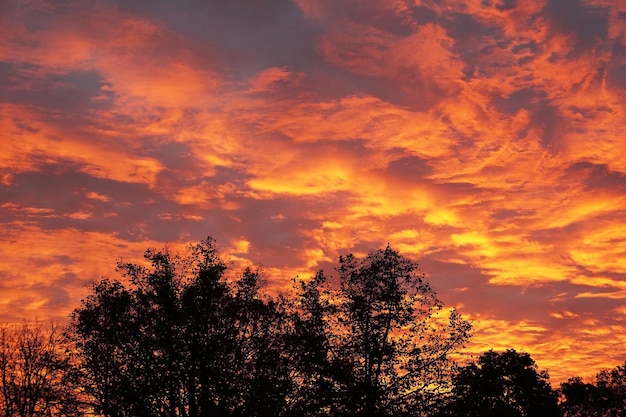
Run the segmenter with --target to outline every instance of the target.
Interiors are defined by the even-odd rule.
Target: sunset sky
[[[626,361],[626,0],[292,0],[84,1],[0,0],[0,322],[32,318],[65,320],[86,293],[85,284],[105,276],[115,277],[115,259],[140,260],[145,249],[168,244],[174,253],[210,234],[232,265],[261,264],[271,286],[288,288],[294,275],[306,278],[322,267],[330,273],[340,253],[362,254],[389,245],[417,261],[447,306],[456,306],[475,326],[470,351],[511,348],[526,351],[558,382],[575,375],[588,376]]]

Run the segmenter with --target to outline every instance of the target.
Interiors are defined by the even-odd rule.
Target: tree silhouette
[[[622,417],[626,416],[626,363],[609,370],[603,370],[596,375],[596,385],[602,394],[608,401],[609,411],[609,415],[612,417]]]
[[[308,405],[319,405],[324,414],[342,416],[372,416],[419,415],[431,407],[436,397],[447,389],[452,362],[448,358],[468,340],[470,327],[453,309],[447,318],[437,316],[443,311],[442,304],[415,263],[389,247],[371,253],[361,260],[351,255],[339,257],[339,288],[328,285],[328,281],[321,272],[310,282],[301,286],[300,305],[304,312],[298,327],[308,344],[303,363],[309,373],[305,379],[308,385],[317,391]]]
[[[287,325],[286,314],[280,302],[261,295],[258,291],[259,273],[248,268],[233,286],[225,278],[226,266],[216,253],[214,242],[210,238],[191,248],[189,256],[184,259],[172,258],[167,251],[146,251],[145,258],[151,266],[120,262],[118,266],[126,282],[105,279],[93,286],[91,293],[73,313],[72,329],[79,355],[82,359],[87,390],[95,398],[97,411],[105,416],[255,416],[276,415],[284,406],[291,384],[283,333]]]
[[[570,378],[567,382],[562,383],[559,390],[563,400],[561,406],[565,417],[580,417],[584,416],[595,417],[621,417],[626,416],[626,364],[616,367],[610,370],[602,370],[596,375],[595,383],[584,383],[580,377]]]
[[[337,361],[337,352],[331,344],[331,324],[329,319],[336,311],[336,307],[330,303],[331,299],[330,291],[324,288],[327,279],[320,271],[314,278],[307,282],[300,281],[298,291],[297,310],[292,316],[294,331],[289,345],[293,347],[294,377],[298,381],[290,409],[291,415],[310,416],[339,415],[340,403],[341,399],[338,394],[339,388],[336,365]]]
[[[440,416],[491,417],[559,417],[560,413],[556,394],[550,387],[548,374],[544,371],[538,373],[536,365],[528,353],[519,353],[514,350],[510,349],[498,354],[492,350],[485,353],[476,361],[461,367],[453,378],[453,395]]]
[[[603,417],[608,409],[608,399],[603,395],[601,395],[597,386],[591,383],[586,383],[579,377],[573,377],[561,384],[559,391],[563,399],[561,406],[564,417]]]
[[[82,416],[85,404],[81,403],[81,394],[66,345],[59,327],[53,324],[49,328],[45,328],[38,322],[25,322],[17,326],[6,325],[0,329],[0,413],[3,417]]]
[[[123,280],[102,279],[72,315],[71,331],[82,366],[85,389],[94,399],[96,411],[106,417],[145,416],[188,417],[211,416],[322,416],[369,417],[425,414],[437,396],[449,388],[452,363],[449,356],[468,340],[470,327],[454,310],[446,311],[415,263],[401,256],[390,248],[373,252],[361,260],[350,254],[339,259],[339,281],[332,286],[321,271],[314,279],[300,285],[296,297],[270,297],[262,293],[262,276],[257,269],[247,268],[234,280],[226,279],[226,266],[217,254],[213,241],[209,238],[193,247],[185,258],[172,257],[166,250],[145,252],[146,264],[118,263]]]
[[[454,309],[446,310],[416,264],[389,247],[358,258],[350,254],[339,258],[336,276],[327,277],[321,270],[310,281],[297,281],[295,294],[270,297],[263,292],[263,276],[257,269],[245,268],[238,276],[227,279],[227,267],[218,255],[211,237],[191,247],[184,258],[171,256],[167,249],[145,251],[145,264],[118,262],[121,280],[103,279],[91,287],[91,291],[72,314],[70,325],[64,334],[54,325],[45,330],[39,322],[0,327],[0,417],[77,417],[87,415],[109,417],[267,417],[318,416],[357,417],[626,417],[626,364],[598,373],[593,384],[572,377],[553,392],[547,372],[538,370],[530,355],[510,349],[500,353],[488,350],[475,361],[459,366],[451,359],[469,338],[471,327]]]

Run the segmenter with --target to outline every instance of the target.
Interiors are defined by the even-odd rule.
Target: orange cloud
[[[387,243],[433,269],[427,271],[444,298],[458,302],[477,323],[473,349],[523,347],[561,380],[581,370],[588,373],[619,363],[624,319],[619,304],[624,297],[625,123],[624,6],[608,0],[572,3],[564,14],[559,1],[430,1],[310,0],[245,10],[236,2],[168,6],[139,0],[127,8],[105,2],[54,4],[43,0],[5,7],[0,15],[0,227],[8,239],[1,245],[3,286],[0,315],[8,320],[36,313],[64,316],[83,295],[82,282],[110,273],[116,256],[140,257],[145,247],[159,247],[166,240],[175,246],[213,234],[236,266],[262,263],[273,291],[287,288],[293,275],[305,278],[318,268],[327,268],[342,253],[364,254]]]
[[[0,105],[3,114],[0,124],[3,128],[0,136],[4,144],[0,150],[0,160],[4,168],[15,172],[37,170],[38,165],[49,163],[60,163],[71,162],[79,165],[81,171],[99,178],[108,178],[124,182],[138,182],[153,184],[157,175],[162,168],[157,160],[128,153],[118,147],[113,143],[84,141],[81,133],[67,126],[57,124],[43,119],[38,112],[28,108],[6,104]],[[16,135],[20,137],[19,141],[13,140]]]

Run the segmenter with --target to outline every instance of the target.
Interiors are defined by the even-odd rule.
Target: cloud
[[[321,267],[330,271],[338,256],[352,251],[359,256],[388,243],[419,262],[448,305],[456,305],[476,323],[473,349],[519,347],[527,350],[560,380],[577,373],[590,374],[623,361],[619,346],[625,327],[621,306],[626,278],[624,259],[625,113],[624,6],[611,1],[387,1],[341,0],[230,2],[52,2],[41,0],[0,6],[0,227],[7,238],[0,246],[3,295],[0,318],[8,321],[35,314],[64,317],[85,293],[83,282],[112,274],[117,255],[139,260],[145,248],[167,244],[181,250],[189,242],[213,235],[235,267],[261,263],[272,291],[284,290],[295,274],[305,278]]]

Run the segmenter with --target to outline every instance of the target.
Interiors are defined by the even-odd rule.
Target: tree
[[[512,349],[500,353],[491,350],[483,354],[476,362],[472,362],[459,368],[453,378],[454,386],[450,402],[445,406],[441,416],[462,417],[559,417],[560,413],[556,393],[552,391],[549,382],[549,375],[544,371],[538,372],[536,365],[528,353],[519,353]]]
[[[82,378],[86,392],[94,398],[94,406],[97,413],[107,417],[120,416],[132,416],[141,400],[138,390],[142,383],[136,380],[142,376],[141,369],[145,361],[143,351],[135,340],[141,334],[133,318],[133,297],[120,282],[103,280],[92,287],[92,294],[82,302],[83,307],[73,313],[70,335],[74,340],[81,363]]]
[[[298,382],[295,392],[291,400],[290,415],[299,416],[317,416],[338,415],[341,399],[337,394],[339,390],[338,382],[334,365],[337,361],[337,353],[331,345],[330,337],[331,333],[329,318],[336,313],[336,306],[331,303],[330,291],[323,288],[326,284],[326,278],[320,270],[314,278],[307,282],[300,281],[297,289],[298,299],[295,304],[297,309],[292,315],[293,328],[292,339],[289,344],[292,348],[292,356],[294,364],[293,375]]]
[[[600,392],[607,401],[609,410],[608,415],[612,417],[622,417],[626,416],[626,363],[609,370],[603,370],[596,375],[596,385]]]
[[[242,416],[275,415],[284,407],[291,383],[283,334],[287,327],[287,316],[281,301],[260,294],[260,275],[258,270],[246,269],[234,284],[225,279],[226,266],[218,255],[211,238],[191,247],[188,256],[183,259],[172,257],[168,251],[147,250],[145,257],[150,266],[119,262],[118,267],[124,279],[115,281],[104,279],[93,286],[90,294],[73,313],[71,329],[83,367],[88,392],[96,399],[96,411],[107,417],[140,416]]]
[[[626,363],[609,370],[603,370],[596,374],[595,383],[586,383],[579,377],[570,378],[567,382],[561,384],[559,391],[562,397],[561,407],[565,417],[580,417],[584,416],[593,417],[621,417],[626,416]]]
[[[604,417],[608,408],[608,401],[601,395],[597,386],[591,383],[586,383],[579,377],[574,377],[561,384],[559,391],[562,397],[561,407],[564,417]]]
[[[73,370],[71,359],[59,327],[53,324],[47,330],[38,322],[25,322],[20,325],[14,326],[5,325],[0,330],[0,414],[4,417],[76,416],[83,415],[83,404],[79,401],[80,391]]]
[[[301,285],[300,296],[301,317],[296,330],[307,343],[308,351],[301,354],[300,366],[305,366],[303,379],[313,391],[315,400],[309,400],[309,406],[318,404],[317,414],[344,416],[392,416],[425,414],[435,398],[447,389],[452,363],[449,356],[462,347],[469,337],[470,325],[453,309],[446,318],[438,316],[443,312],[443,306],[415,262],[403,257],[389,247],[373,252],[361,259],[351,255],[339,257],[339,286],[332,287],[321,271],[310,283]]]
[[[425,410],[447,386],[452,363],[449,358],[468,338],[470,325],[454,311],[446,312],[416,264],[389,248],[374,252],[362,260],[350,255],[340,258],[338,285],[331,284],[320,271],[314,279],[300,285],[297,298],[264,295],[262,274],[256,269],[246,267],[236,280],[226,279],[226,266],[217,253],[211,238],[191,247],[186,258],[172,257],[167,250],[145,252],[146,265],[119,262],[120,280],[101,279],[72,315],[71,332],[82,367],[86,390],[95,400],[96,412],[106,417],[146,416],[187,417],[214,416],[222,417],[265,416],[395,416],[425,414]]]

